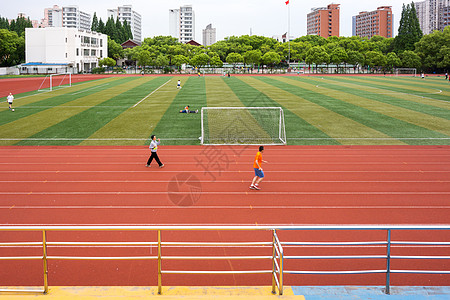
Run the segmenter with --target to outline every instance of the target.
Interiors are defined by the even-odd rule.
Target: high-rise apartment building
[[[132,5],[123,5],[125,6],[120,6],[116,9],[108,9],[107,14],[108,18],[112,17],[115,21],[119,17],[119,21],[123,23],[126,19],[128,25],[130,25],[133,36],[133,40],[140,42],[142,39],[142,18],[140,14],[132,10]]]
[[[195,40],[195,14],[193,10],[192,5],[181,6],[179,9],[169,9],[169,32],[171,36],[178,38],[179,42],[186,43],[192,40]]]
[[[442,30],[445,28],[444,17],[444,12],[446,7],[450,6],[450,0],[427,0],[423,1],[414,3],[417,12],[417,16],[419,20],[420,27],[424,35],[425,34],[429,34],[436,30]]]
[[[392,6],[383,6],[377,8],[377,10],[369,12],[364,11],[359,13],[359,15],[353,17],[353,32],[352,30],[354,36],[366,37],[370,38],[375,35],[382,36],[388,38],[393,37],[393,21]]]
[[[313,8],[307,16],[307,35],[318,35],[326,38],[332,36],[339,36],[340,4],[331,4],[326,7],[317,8]]]
[[[91,30],[91,15],[79,10],[78,6],[65,6],[61,8],[55,5],[51,8],[46,8],[44,11],[44,18],[42,21],[43,27],[60,27],[75,28],[85,30]]]
[[[450,25],[450,6],[445,6],[443,9],[442,13],[443,17],[443,26],[444,28]]]
[[[209,46],[215,43],[216,41],[216,28],[212,28],[212,24],[210,24],[204,29],[203,30],[203,45],[205,46]]]

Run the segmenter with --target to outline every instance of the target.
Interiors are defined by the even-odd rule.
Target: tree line
[[[7,67],[16,65],[25,62],[25,28],[33,28],[32,23],[30,19],[22,16],[14,20],[14,18],[10,23],[8,19],[0,16],[0,67]]]
[[[332,37],[326,38],[311,35],[300,37],[288,43],[281,43],[271,38],[260,36],[230,36],[207,47],[179,43],[177,39],[169,36],[159,36],[145,39],[139,47],[123,50],[120,44],[132,37],[131,27],[125,20],[122,24],[118,19],[109,18],[105,23],[94,14],[91,29],[108,35],[108,57],[117,60],[124,57],[128,63],[159,68],[175,67],[179,69],[185,64],[200,68],[207,66],[214,68],[221,67],[226,63],[235,66],[257,67],[264,65],[268,67],[287,67],[287,61],[305,64],[316,69],[320,66],[332,64],[339,68],[349,65],[364,67],[371,70],[390,70],[396,67],[414,68],[428,72],[444,72],[450,69],[450,26],[441,31],[436,31],[431,34],[423,36],[419,25],[414,3],[403,6],[398,34],[394,39],[375,36],[369,39],[360,37]],[[15,20],[13,28],[5,18],[0,18],[0,37],[0,66],[10,66],[23,62],[25,57],[24,26],[31,27],[31,23],[23,18]]]

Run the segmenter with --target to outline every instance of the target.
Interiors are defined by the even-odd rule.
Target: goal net
[[[49,90],[51,91],[57,88],[67,87],[71,87],[72,85],[72,78],[71,73],[65,73],[63,74],[55,74],[47,75],[43,80],[38,90],[41,91],[45,90]]]
[[[284,115],[283,109],[279,107],[203,107],[201,110],[201,125],[202,135],[200,138],[201,144],[206,145],[280,145],[286,144],[286,139]]]
[[[395,69],[395,76],[411,76],[416,77],[417,73],[417,72],[416,68],[399,68]]]

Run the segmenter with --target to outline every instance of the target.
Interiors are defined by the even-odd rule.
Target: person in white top
[[[152,140],[149,147],[151,150],[151,155],[148,160],[146,166],[146,167],[150,167],[150,165],[154,158],[155,159],[161,169],[164,165],[160,160],[157,154],[157,149],[160,144],[160,139],[156,140],[156,136],[152,134],[151,139]]]
[[[177,85],[177,89],[181,89],[181,80],[178,80]]]
[[[9,105],[9,109],[12,111],[14,111],[14,109],[12,107],[13,99],[14,101],[14,97],[11,92],[7,97],[7,100]]]

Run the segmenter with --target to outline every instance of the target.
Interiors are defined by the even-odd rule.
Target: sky
[[[44,16],[44,8],[55,6],[77,5],[83,11],[92,15],[96,12],[97,16],[106,22],[107,9],[129,4],[133,5],[133,9],[142,15],[142,37],[150,37],[169,34],[169,9],[178,8],[183,5],[192,5],[195,13],[195,40],[202,43],[202,30],[209,24],[216,28],[218,41],[233,35],[237,36],[249,34],[258,35],[269,37],[286,33],[290,27],[290,35],[296,38],[306,35],[306,17],[313,7],[325,7],[329,4],[334,3],[340,4],[340,36],[352,36],[352,16],[356,15],[361,11],[374,11],[380,6],[392,6],[394,17],[394,32],[397,33],[403,3],[408,3],[412,1],[400,0],[312,0],[308,1],[302,0],[290,0],[290,6],[289,10],[284,0],[143,0],[55,0],[51,1],[45,0],[17,0],[13,1],[1,0],[0,16],[10,18],[16,18],[19,12],[24,13],[34,20],[41,20]],[[287,21],[290,14],[290,22]]]

